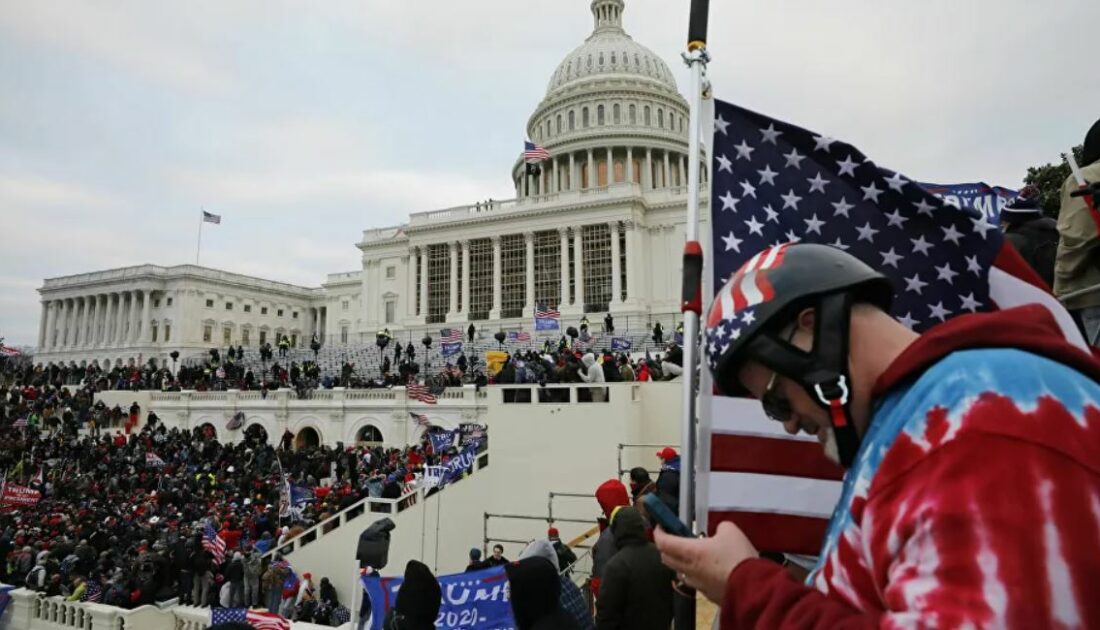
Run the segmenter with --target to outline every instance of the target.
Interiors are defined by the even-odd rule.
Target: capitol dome
[[[630,78],[642,78],[651,80],[675,92],[677,88],[673,75],[665,62],[657,55],[644,46],[634,41],[622,28],[621,18],[624,5],[623,0],[595,0],[591,6],[595,22],[594,30],[584,43],[567,55],[554,72],[547,88],[547,96],[570,84],[595,77],[602,78],[612,75],[625,75]]]

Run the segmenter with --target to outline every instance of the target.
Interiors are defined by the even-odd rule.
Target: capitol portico
[[[379,328],[438,331],[442,323],[532,330],[535,305],[557,306],[567,321],[584,313],[615,314],[617,328],[638,329],[661,317],[668,326],[678,315],[680,261],[684,239],[688,162],[688,108],[665,61],[629,37],[622,26],[624,0],[593,0],[594,31],[553,72],[545,95],[527,121],[527,136],[550,152],[550,159],[529,166],[520,155],[510,169],[516,198],[414,213],[404,225],[366,229],[357,245],[362,263],[361,270],[332,274],[320,288],[303,287],[189,265],[166,267],[147,265],[45,280],[36,360],[122,362],[152,357],[163,358],[174,349],[185,356],[228,345],[254,346],[286,336],[299,348],[315,334],[329,344],[368,341]]]

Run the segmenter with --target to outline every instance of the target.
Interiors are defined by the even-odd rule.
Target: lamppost
[[[426,334],[421,341],[425,348],[424,366],[426,374],[430,366],[430,361],[429,350],[433,340],[430,335]]]

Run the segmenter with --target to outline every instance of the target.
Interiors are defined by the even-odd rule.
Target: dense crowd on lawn
[[[136,405],[126,412],[114,433],[96,424],[101,416],[113,411],[93,402],[89,387],[70,392],[47,384],[33,385],[18,381],[0,392],[0,465],[8,484],[26,485],[42,493],[35,506],[0,505],[0,581],[74,600],[88,600],[128,608],[176,597],[183,603],[232,607],[248,605],[265,606],[299,618],[325,622],[345,615],[326,579],[313,583],[307,573],[288,586],[289,565],[260,557],[315,524],[369,496],[396,499],[411,490],[424,466],[444,464],[458,452],[455,447],[434,453],[430,440],[400,450],[377,447],[303,447],[292,451],[289,432],[273,446],[260,425],[250,426],[239,443],[219,443],[210,424],[187,431],[168,429],[150,412],[143,419]],[[315,498],[292,510],[279,509],[285,485],[306,488]],[[226,542],[225,561],[218,563],[201,542],[208,525]]]

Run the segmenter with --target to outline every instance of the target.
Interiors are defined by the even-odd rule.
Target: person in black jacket
[[[230,597],[231,607],[244,607],[244,574],[243,555],[239,551],[234,553],[232,561],[228,565],[225,572],[225,578],[230,584]]]
[[[194,581],[191,600],[193,605],[201,607],[208,605],[210,589],[213,581],[213,576],[211,571],[213,558],[210,553],[196,544],[196,551],[193,556],[193,577]],[[201,541],[201,536],[196,538]]]
[[[633,507],[622,507],[615,512],[611,526],[618,552],[609,561],[603,576],[597,608],[596,630],[667,630],[672,620],[673,612],[673,572],[662,564],[658,550],[647,538],[642,517]]]
[[[681,464],[679,456],[675,450],[670,447],[666,447],[656,454],[662,461],[661,469],[656,482],[656,495],[671,509],[674,514],[678,514],[679,508],[680,468]]]
[[[540,556],[532,556],[507,565],[505,569],[510,589],[510,601],[517,630],[580,630],[573,618],[560,607],[559,602],[561,585],[556,568],[549,560]]]
[[[1054,268],[1059,240],[1058,223],[1052,218],[1043,216],[1039,201],[1039,190],[1034,186],[1029,185],[1022,190],[1017,198],[1001,211],[1000,218],[1005,237],[1044,281],[1049,288],[1053,286]]]
[[[467,329],[467,335],[469,343],[473,343],[476,332],[476,329],[473,323],[471,323]]]

